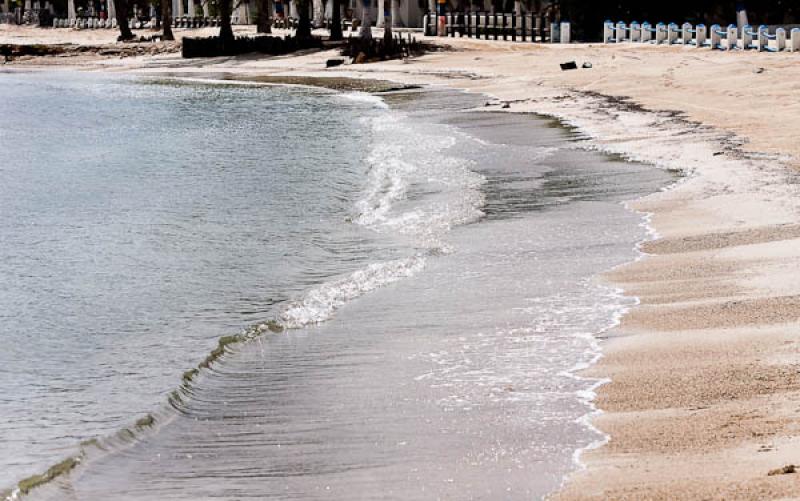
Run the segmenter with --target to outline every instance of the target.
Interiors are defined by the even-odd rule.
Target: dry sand
[[[586,373],[612,381],[599,389],[596,403],[603,412],[593,422],[610,436],[608,443],[581,456],[586,468],[574,473],[557,499],[800,499],[800,473],[771,474],[773,470],[800,463],[800,196],[800,54],[725,53],[681,47],[577,45],[555,46],[448,39],[455,51],[431,54],[415,60],[322,69],[331,52],[280,58],[244,57],[185,62],[173,55],[95,61],[89,68],[239,78],[274,75],[386,79],[406,83],[443,85],[487,94],[495,98],[486,109],[498,110],[506,102],[508,111],[545,113],[561,118],[592,136],[595,147],[664,168],[685,171],[689,176],[673,188],[630,203],[631,208],[647,213],[658,238],[641,246],[647,257],[611,272],[605,277],[641,300],[603,343],[605,357]],[[558,63],[572,60],[592,63],[592,68],[561,72]],[[0,44],[10,35],[0,30]]]

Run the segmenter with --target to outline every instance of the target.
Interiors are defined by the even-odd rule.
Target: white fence
[[[53,28],[94,29],[117,29],[117,20],[114,18],[106,20],[99,18],[90,18],[76,18],[72,19],[60,18],[54,18],[52,24]],[[214,27],[219,26],[220,22],[219,18],[195,17],[189,17],[184,16],[172,18],[172,27],[177,28],[191,28]],[[148,21],[143,21],[132,19],[128,20],[130,29],[139,29],[152,28],[156,26],[156,19],[154,18]]]
[[[116,19],[107,20],[99,18],[77,18],[73,19],[61,18],[54,18],[52,25],[55,28],[95,29],[113,29],[117,28],[117,23]]]
[[[640,24],[634,21],[628,25],[622,21],[615,23],[607,20],[604,24],[604,43],[649,43],[671,45],[675,44],[722,50],[757,50],[761,52],[779,52],[787,50],[791,52],[800,52],[800,29],[793,28],[787,44],[787,31],[782,28],[777,28],[774,34],[770,34],[767,26],[761,26],[755,30],[748,25],[739,30],[736,25],[729,25],[726,29],[714,24],[709,30],[702,23],[694,26],[687,22],[680,26],[674,23],[667,25],[660,23],[653,26],[646,22]]]

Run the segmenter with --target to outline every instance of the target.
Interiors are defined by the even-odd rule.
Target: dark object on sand
[[[562,71],[571,70],[575,70],[577,69],[577,65],[575,61],[571,61],[569,62],[560,64]]]
[[[768,476],[773,476],[777,475],[790,474],[796,473],[796,465],[790,464],[781,468],[775,469],[768,472]]]
[[[504,103],[503,103],[501,108],[503,109],[507,109],[510,108],[510,103],[506,102]]]
[[[343,64],[345,60],[341,59],[328,59],[326,62],[326,68],[329,68],[339,66]]]
[[[35,44],[0,44],[0,56],[4,56],[5,62],[10,62],[14,57],[27,56],[54,56],[64,54],[68,52],[68,47],[59,45]],[[84,49],[84,45],[77,51],[79,52]]]
[[[582,68],[587,69],[591,69],[593,67],[592,63],[588,62],[584,62],[582,66]]]
[[[403,38],[399,34],[395,34],[394,38],[387,40],[383,38],[374,39],[349,38],[342,50],[340,55],[352,58],[353,64],[359,64],[382,60],[401,59],[421,55],[431,49],[430,43],[420,42],[409,33],[407,38]]]

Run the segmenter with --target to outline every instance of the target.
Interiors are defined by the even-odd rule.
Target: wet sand
[[[492,95],[486,109],[548,114],[561,119],[593,137],[592,146],[689,175],[673,188],[630,203],[630,207],[649,214],[656,239],[643,245],[644,259],[610,272],[604,277],[641,301],[603,341],[605,357],[586,374],[611,380],[598,390],[597,405],[603,412],[593,423],[610,436],[607,444],[580,456],[586,467],[572,476],[557,499],[740,499],[793,498],[800,489],[800,475],[778,473],[786,465],[800,463],[800,329],[800,250],[798,174],[800,151],[796,125],[800,118],[800,67],[797,54],[725,53],[679,47],[575,45],[569,47],[449,40],[455,51],[428,55],[416,60],[322,69],[331,52],[291,58],[222,58],[188,63],[172,55],[100,61],[95,68],[146,73],[235,73],[242,78],[258,75],[323,76],[384,79],[411,84],[442,85]],[[592,68],[562,73],[557,63],[572,60],[592,63]]]

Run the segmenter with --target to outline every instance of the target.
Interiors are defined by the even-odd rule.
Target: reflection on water
[[[208,370],[202,371],[170,417],[141,439],[95,454],[79,473],[38,491],[38,497],[60,499],[537,499],[556,488],[573,466],[573,452],[600,438],[583,423],[593,382],[575,376],[571,371],[592,362],[598,353],[593,335],[612,325],[629,301],[591,279],[597,272],[634,258],[634,243],[645,236],[639,219],[618,202],[658,188],[669,179],[654,169],[617,162],[572,147],[567,132],[531,117],[461,112],[467,97],[434,91],[388,101],[394,109],[375,108],[369,101],[280,90],[181,86],[159,88],[158,93],[213,92],[246,107],[273,106],[296,110],[291,128],[335,119],[341,135],[319,146],[295,147],[289,155],[264,164],[258,151],[251,153],[254,167],[267,181],[232,161],[220,170],[244,177],[232,187],[226,177],[214,186],[232,200],[216,226],[216,245],[237,247],[241,232],[267,234],[244,251],[242,260],[210,259],[211,269],[187,270],[185,278],[204,292],[177,290],[168,296],[186,309],[172,309],[185,323],[173,332],[174,318],[162,319],[152,347],[169,342],[184,370],[202,358],[192,340],[230,333],[232,326],[274,315],[298,327],[234,346]],[[234,149],[249,150],[262,139],[247,133],[260,121],[244,111],[225,117],[223,126],[250,137]],[[152,368],[128,351],[115,356],[137,362],[142,380],[149,382]],[[198,190],[210,190],[204,170],[188,172]],[[235,282],[224,279],[231,266],[249,279]],[[237,197],[262,182],[261,197]],[[249,297],[248,308],[233,308],[237,297]],[[165,377],[161,397],[177,384]],[[324,120],[309,110],[329,107]],[[206,210],[222,210],[211,197]],[[152,88],[124,82],[141,93]],[[197,243],[204,255],[218,251]],[[297,130],[282,140],[299,141]],[[135,329],[127,337],[149,337]],[[230,312],[223,324],[218,311]]]
[[[80,440],[110,433],[163,404],[166,394],[177,386],[181,373],[201,361],[222,335],[237,333],[243,327],[271,316],[276,305],[331,276],[353,270],[383,254],[373,234],[346,222],[362,183],[370,129],[358,120],[380,112],[367,104],[344,100],[325,93],[274,88],[197,85],[152,85],[105,77],[51,72],[43,74],[7,74],[0,78],[0,136],[5,158],[0,164],[0,331],[4,348],[0,353],[0,488],[45,468],[69,453]]]

